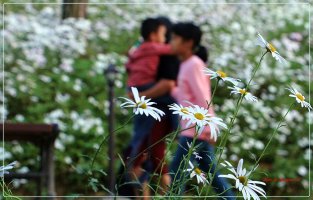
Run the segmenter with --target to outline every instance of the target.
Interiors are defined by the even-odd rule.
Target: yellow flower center
[[[195,168],[194,171],[196,174],[201,175],[202,171],[198,168]]]
[[[180,111],[185,114],[188,114],[189,112],[186,108],[182,108]]]
[[[301,93],[297,93],[296,96],[300,101],[304,101],[305,99],[305,98]]]
[[[238,178],[241,183],[246,186],[247,184],[247,178],[244,176],[239,176]]]
[[[204,115],[201,113],[196,113],[195,112],[194,117],[199,120],[203,120],[204,119]]]
[[[243,95],[247,94],[247,93],[246,89],[240,89],[239,92]]]
[[[268,44],[268,48],[271,52],[275,52],[276,50],[276,48],[270,43]]]
[[[138,106],[143,109],[146,109],[147,107],[146,103],[137,103],[142,105]]]
[[[225,72],[218,70],[217,73],[221,78],[226,78],[227,76],[227,74]]]

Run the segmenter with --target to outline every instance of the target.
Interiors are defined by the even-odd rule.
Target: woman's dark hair
[[[183,38],[183,40],[192,40],[193,42],[193,50],[195,54],[203,60],[203,62],[207,62],[208,58],[208,54],[207,50],[204,46],[200,45],[202,34],[202,32],[199,27],[190,22],[181,22],[183,23],[179,23],[175,24],[172,28],[172,31],[174,34],[179,36]]]
[[[172,23],[169,18],[162,16],[156,18],[162,23],[160,24],[163,24],[166,28],[166,43],[169,43],[171,37],[172,25],[173,27]]]
[[[196,55],[205,63],[207,62],[209,57],[209,52],[208,54],[207,48],[201,45],[199,45],[195,51],[195,55]]]
[[[174,25],[172,30],[174,34],[179,36],[183,38],[185,40],[192,40],[193,42],[193,48],[195,48],[200,44],[202,33],[199,27],[193,24],[193,23],[188,22],[186,23],[178,23]]]

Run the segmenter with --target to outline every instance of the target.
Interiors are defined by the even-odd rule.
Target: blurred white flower
[[[242,192],[244,199],[246,199],[251,200],[251,196],[254,200],[260,200],[259,195],[257,194],[259,194],[266,198],[266,194],[264,190],[260,187],[256,185],[258,184],[263,185],[267,185],[263,182],[259,181],[253,181],[249,179],[248,178],[252,171],[251,171],[247,173],[246,169],[244,168],[243,167],[243,159],[240,159],[238,163],[237,170],[228,162],[226,160],[225,163],[221,163],[222,166],[227,167],[228,170],[232,172],[232,174],[223,175],[219,175],[219,177],[222,177],[232,179],[236,181],[235,186],[240,192]]]
[[[64,70],[66,72],[73,72],[73,66],[72,66],[74,62],[74,60],[72,59],[64,58],[63,60],[62,58],[62,63],[60,64],[60,68]]]
[[[303,176],[307,175],[308,171],[306,167],[304,166],[300,166],[297,171],[301,176]]]
[[[293,97],[296,99],[297,103],[301,104],[301,108],[302,107],[308,108],[308,110],[312,110],[312,109],[311,105],[307,102],[306,103],[305,98],[300,92],[299,93],[297,89],[293,88],[289,87],[291,88],[285,88],[291,92],[292,93],[288,96]]]
[[[0,147],[0,160],[11,159],[12,158],[12,154],[13,152],[14,154],[13,150],[11,154],[11,152],[6,151],[4,148]]]
[[[64,157],[64,162],[67,164],[71,164],[72,162],[72,161],[71,157],[67,156]]]
[[[12,169],[15,165],[16,163],[16,161],[13,162],[5,166],[0,166],[0,177],[3,177],[4,175],[5,174],[9,174],[8,170]]]
[[[237,94],[244,95],[244,98],[249,101],[255,102],[257,101],[257,97],[254,96],[249,92],[245,89],[243,89],[235,86],[233,87],[229,87],[227,88],[231,89],[231,94]]]
[[[183,171],[185,171],[190,172],[190,178],[193,178],[195,175],[197,179],[197,183],[208,184],[208,182],[205,176],[205,175],[199,168],[195,167],[194,166],[190,160],[189,163],[190,168]]]
[[[119,97],[127,101],[126,102],[121,104],[120,107],[125,108],[130,107],[134,109],[133,111],[136,115],[140,114],[140,115],[144,114],[147,116],[151,115],[154,118],[159,121],[161,121],[161,115],[162,117],[165,113],[162,111],[156,108],[155,108],[151,106],[157,103],[151,102],[149,101],[152,99],[145,99],[145,96],[141,96],[140,98],[137,88],[133,87],[131,88],[133,95],[135,101],[123,97]]]
[[[217,78],[223,80],[225,82],[229,82],[233,84],[234,85],[238,85],[240,83],[240,79],[237,79],[229,77],[228,76],[226,73],[220,70],[216,71],[216,72],[211,70],[207,68],[205,68],[204,71],[205,74],[210,76],[210,79],[214,79]]]
[[[257,38],[257,45],[258,45],[266,49],[268,49],[266,50],[272,54],[272,55],[278,62],[282,63],[286,63],[286,60],[278,53],[276,49],[272,44],[267,42],[260,34],[261,33],[258,33]]]

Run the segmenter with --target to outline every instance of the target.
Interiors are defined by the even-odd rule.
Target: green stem
[[[175,133],[171,141],[171,142],[167,148],[167,149],[171,149],[171,145],[172,147],[173,142],[177,136],[179,132],[178,130],[181,128],[180,123],[179,121],[179,125],[178,127],[175,131]],[[154,174],[155,174],[157,169],[159,168],[162,163],[164,163],[165,157],[166,159],[167,153],[170,151],[166,151],[164,156],[163,158],[158,165],[153,173]],[[159,174],[157,185],[159,185],[160,181],[162,176],[160,175]],[[152,179],[152,177],[151,175],[149,182],[147,183],[150,183]],[[164,170],[163,169],[164,164],[163,166],[162,164],[162,167],[160,171]]]
[[[0,185],[2,187],[3,193],[2,195],[4,196],[1,196],[5,198],[3,199],[16,199],[20,200],[20,198],[15,196],[13,196],[11,191],[8,187],[4,182],[4,180],[5,179],[1,178]]]
[[[264,57],[269,51],[266,51],[266,53],[265,51],[261,57],[261,59],[260,59],[258,64],[254,71],[252,76],[249,81],[246,87],[247,92],[248,90],[250,85],[252,80],[253,80],[254,77],[259,68]]]
[[[184,163],[182,170],[181,177],[183,174],[185,168],[186,170],[186,165],[188,164],[191,157],[191,153],[192,154],[195,142],[198,136],[197,130],[195,130],[196,132],[196,133],[193,138],[193,140],[191,146],[188,151],[187,157],[186,159],[181,161],[180,165],[175,175],[174,179],[172,183],[171,190],[171,192],[173,187],[174,187],[178,172],[180,171],[181,163]],[[185,176],[183,176],[183,180],[180,182],[184,182],[185,180]],[[194,128],[196,129],[198,127]]]
[[[267,149],[272,140],[277,133],[279,128],[280,128],[282,123],[285,119],[287,115],[291,110],[295,104],[296,103],[292,103],[287,111],[283,117],[281,117],[281,119],[278,124],[276,128],[273,132],[268,142],[262,152],[258,159],[254,165],[252,169],[253,172],[256,168],[256,167],[259,163],[262,157],[264,156],[265,152]]]
[[[159,143],[160,142],[164,140],[166,138],[170,136],[174,133],[177,133],[175,132],[177,131],[173,132],[165,136],[154,143],[152,144],[141,152],[140,152],[130,161],[129,161],[130,163],[136,160],[136,158],[137,158],[142,154]],[[178,133],[183,131],[188,130],[192,128],[194,128],[194,126],[192,127],[188,127],[190,128],[183,129],[179,131],[178,132]]]
[[[169,137],[174,134],[175,136],[179,133],[183,131],[188,130],[194,128],[194,126],[190,127],[177,131],[179,130],[177,129],[176,131],[169,134],[168,134],[154,143],[152,144],[148,147],[142,151],[138,153],[135,157],[128,161],[127,162],[127,166],[130,166],[136,159],[137,158],[142,154],[159,143],[160,142],[164,140],[165,138]],[[125,168],[123,173],[125,173],[128,169],[128,167]],[[148,184],[151,182],[152,178],[151,176],[150,179],[148,182]]]
[[[216,90],[220,80],[222,79],[218,78],[217,82],[214,88],[211,98],[209,103],[207,102],[208,107],[207,108],[208,110],[212,102],[215,95]]]
[[[91,166],[91,171],[92,171],[94,164],[95,161],[97,156],[100,151],[102,146],[107,139],[108,139],[110,135],[109,135],[105,137],[100,144],[93,158]],[[136,115],[132,115],[124,124],[115,130],[114,130],[112,134],[113,134],[118,131],[125,127],[133,118]]]

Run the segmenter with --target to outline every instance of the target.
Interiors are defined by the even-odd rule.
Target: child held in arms
[[[156,82],[158,67],[161,55],[171,55],[172,53],[171,47],[169,44],[165,44],[166,40],[166,31],[167,33],[166,25],[160,19],[156,18],[147,18],[142,22],[141,29],[141,35],[143,39],[143,42],[139,44],[139,46],[131,48],[129,52],[129,59],[126,64],[126,68],[128,76],[127,82],[128,94],[132,99],[131,87],[136,87],[140,93],[141,92],[153,87]],[[155,122],[155,118],[141,115],[135,115],[134,120],[133,135],[130,144],[131,152],[129,156],[130,158],[135,157],[138,153],[139,148],[143,140],[149,133],[153,126]],[[154,100],[158,105],[168,101],[168,98],[161,97]]]
[[[143,41],[138,44],[134,47],[130,49],[126,66],[128,77],[127,82],[128,94],[132,99],[131,87],[136,87],[140,93],[156,85],[158,73],[158,68],[161,55],[172,55],[171,45],[166,44],[167,25],[161,19],[155,18],[148,18],[143,21],[140,30]],[[141,145],[143,144],[146,138],[149,138],[151,131],[156,122],[154,118],[150,116],[140,115],[135,115],[133,122],[133,133],[126,157],[127,171],[129,175],[130,181],[139,179],[139,181],[144,183],[147,178],[147,173],[142,173],[140,167],[136,167],[134,160],[138,157]],[[161,96],[152,100],[158,104],[155,106],[162,110],[162,105],[167,105],[173,102],[172,98],[167,95]],[[146,166],[146,170],[149,171],[151,167]]]
[[[166,38],[166,27],[159,19],[155,18],[148,18],[142,22],[141,30],[141,34],[143,41],[139,46],[130,50],[128,55],[129,59],[126,65],[126,68],[128,76],[127,84],[128,88],[133,87],[137,87],[138,90],[144,90],[150,87],[155,83],[159,61],[159,55],[165,55],[172,54],[171,47],[169,44],[165,44]]]

